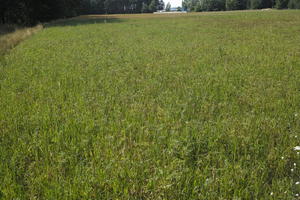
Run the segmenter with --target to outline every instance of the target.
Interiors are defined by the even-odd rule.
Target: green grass
[[[51,24],[9,52],[0,64],[0,199],[151,199],[155,200],[192,199],[210,200],[241,199],[294,199],[300,188],[295,182],[300,180],[300,157],[293,148],[300,143],[300,11],[254,11],[250,12],[228,12],[196,14],[130,17],[119,16],[104,23],[104,19],[76,19]]]

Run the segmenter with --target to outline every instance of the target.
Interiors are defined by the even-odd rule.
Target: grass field
[[[2,58],[0,65],[0,199],[129,199],[151,199],[155,200],[192,199],[210,200],[253,199],[297,199],[300,189],[300,156],[293,148],[300,145],[300,11],[253,11],[249,12],[228,12],[175,15],[134,15],[88,16],[52,23],[13,49]]]

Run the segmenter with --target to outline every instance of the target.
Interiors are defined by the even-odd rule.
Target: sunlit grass
[[[208,200],[225,199],[293,199],[300,193],[299,176],[300,156],[295,148],[300,144],[300,11],[253,11],[249,12],[222,12],[215,14],[190,14],[178,16],[142,17],[117,17],[110,19],[99,17],[88,19],[80,18],[52,24],[16,47],[6,56],[0,67],[0,198],[7,199],[198,199]]]

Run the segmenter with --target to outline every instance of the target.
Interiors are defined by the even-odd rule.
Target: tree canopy
[[[182,5],[185,10],[192,11],[213,11],[234,10],[254,9],[271,8],[275,8],[282,9],[286,8],[295,9],[300,9],[300,0],[184,0]]]
[[[164,4],[163,0],[0,0],[0,23],[13,23],[29,25],[35,24],[39,22],[43,22],[48,21],[55,19],[62,18],[71,17],[82,14],[102,14],[106,13],[110,14],[121,13],[138,13],[153,12],[164,8]]]
[[[164,4],[163,0],[0,0],[0,23],[14,23],[28,25],[32,25],[40,22],[44,22],[60,18],[71,17],[82,14],[102,14],[106,13],[110,14],[123,13],[146,13],[164,9]],[[300,8],[300,0],[183,0],[182,6],[184,10],[193,11],[212,11],[233,10],[254,9],[269,8],[274,7],[279,9],[288,8],[295,9]],[[172,5],[168,4],[166,10],[170,10],[171,6]]]

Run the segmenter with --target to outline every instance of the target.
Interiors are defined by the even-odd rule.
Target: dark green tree
[[[300,0],[290,0],[288,4],[288,8],[291,9],[300,9]]]
[[[171,9],[171,5],[169,1],[166,6],[166,11],[170,11]]]
[[[165,5],[163,0],[159,0],[158,5],[158,10],[163,10],[165,6]]]
[[[250,8],[253,9],[261,9],[262,8],[261,4],[262,6],[262,0],[250,0]]]
[[[238,4],[237,0],[226,0],[226,10],[234,10],[238,9]]]
[[[151,1],[148,7],[149,12],[154,12],[158,10],[159,5],[159,1],[157,0],[151,0]]]
[[[287,8],[289,1],[290,0],[276,0],[275,7],[278,9],[282,9]]]
[[[144,13],[150,12],[149,11],[148,6],[145,2],[144,4],[143,2],[141,12]]]

